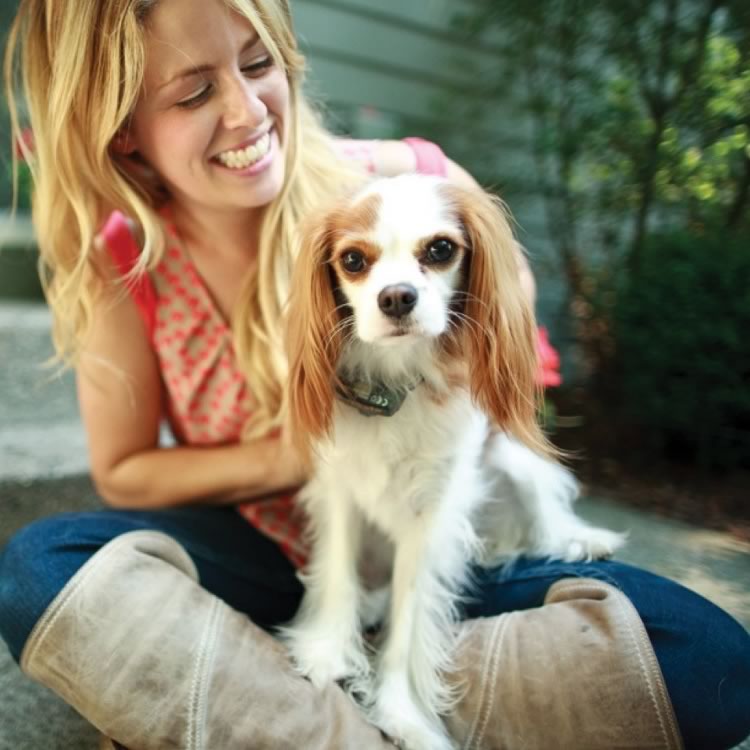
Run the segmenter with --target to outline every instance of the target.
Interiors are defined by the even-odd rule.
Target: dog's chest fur
[[[391,417],[362,415],[349,405],[336,402],[332,435],[318,446],[319,458],[314,481],[322,487],[339,486],[357,504],[366,518],[392,536],[397,536],[399,522],[430,510],[460,477],[473,486],[479,485],[479,458],[487,433],[487,420],[471,403],[469,395],[463,391],[457,391],[438,405],[431,398],[423,385],[410,393],[399,411]],[[467,483],[467,500],[471,491]]]

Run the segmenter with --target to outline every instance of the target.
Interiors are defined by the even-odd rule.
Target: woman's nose
[[[254,83],[243,77],[229,81],[225,89],[223,118],[225,127],[231,129],[242,127],[256,127],[264,122],[267,117],[267,108],[260,96]]]

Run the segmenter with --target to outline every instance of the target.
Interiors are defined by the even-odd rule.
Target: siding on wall
[[[308,59],[308,92],[326,105],[332,128],[359,137],[401,137],[412,133],[438,138],[446,151],[491,176],[501,189],[510,190],[527,204],[535,203],[534,164],[528,148],[528,122],[510,98],[499,99],[488,106],[486,102],[478,136],[474,130],[468,143],[459,125],[482,95],[482,82],[490,71],[494,78],[504,54],[500,39],[465,38],[452,29],[452,19],[459,4],[452,0],[382,0],[376,5],[370,0],[294,0],[293,8],[300,44]]]
[[[364,0],[296,0],[293,5],[298,35],[310,62],[312,92],[321,91],[332,108],[350,112],[362,108],[376,108],[394,122],[421,123],[431,128],[440,127],[442,118],[450,117],[445,105],[452,100],[467,100],[480,95],[483,74],[497,67],[502,48],[498,44],[475,39],[467,40],[451,29],[451,19],[456,7],[455,0],[424,0],[398,3],[393,0],[383,0],[374,11],[371,3]],[[497,102],[488,113],[493,132],[503,131],[510,141],[517,140],[517,134],[507,116],[507,103]]]

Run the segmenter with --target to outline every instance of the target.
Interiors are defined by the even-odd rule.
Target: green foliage
[[[615,450],[629,454],[628,445],[642,446],[645,459],[677,458],[716,469],[750,465],[750,348],[745,337],[750,329],[750,3],[746,0],[617,0],[474,0],[456,21],[460,31],[473,33],[497,50],[497,67],[485,70],[486,92],[483,105],[458,102],[454,121],[463,132],[466,150],[453,153],[486,184],[501,185],[510,206],[525,193],[537,197],[546,226],[546,266],[536,268],[565,283],[569,329],[575,338],[577,371],[572,377],[587,381],[589,399],[600,400],[588,429],[614,435]],[[508,174],[508,160],[487,155],[508,153],[499,131],[506,120],[484,116],[499,101],[507,103],[531,168],[522,175]],[[635,440],[628,443],[629,428],[635,428]]]
[[[659,97],[639,83],[637,76],[628,75],[628,66],[623,66],[620,73],[609,81],[606,88],[606,99],[611,115],[596,132],[599,155],[596,180],[605,191],[619,193],[621,208],[635,208],[643,198],[645,160],[651,158],[650,178],[653,184],[652,213],[667,211],[676,220],[729,222],[729,215],[737,197],[750,156],[750,57],[741,54],[738,41],[717,29],[707,38],[694,80],[674,83],[675,90],[666,85]],[[679,68],[672,72],[675,79],[689,74]],[[649,155],[648,146],[652,140],[653,152]]]
[[[702,234],[670,233],[650,238],[639,269],[620,290],[615,307],[616,371],[621,419],[640,429],[642,449],[693,462],[705,468],[734,468],[740,465],[750,466],[750,293],[750,236],[708,230]]]
[[[494,72],[487,71],[487,105],[501,97],[524,117],[518,118],[536,166],[524,186],[544,198],[549,241],[559,261],[558,269],[567,279],[572,299],[592,300],[580,280],[602,275],[602,266],[617,269],[638,266],[651,227],[707,225],[750,228],[750,12],[746,0],[695,0],[679,3],[669,0],[621,0],[611,3],[583,0],[478,0],[456,20],[459,28],[485,38],[506,39],[498,48],[498,64]],[[487,183],[514,187],[513,175],[504,174],[505,161],[485,158],[492,149],[492,125],[479,115],[469,119],[460,112],[455,120],[463,130],[476,129],[476,136],[466,138],[466,153],[455,153]]]

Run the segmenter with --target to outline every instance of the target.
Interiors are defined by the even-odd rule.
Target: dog
[[[293,275],[288,313],[289,411],[292,430],[313,458],[313,476],[300,493],[311,522],[312,556],[303,578],[306,589],[298,615],[281,633],[298,668],[317,686],[340,680],[366,705],[371,721],[410,750],[445,750],[453,746],[440,720],[458,697],[445,686],[440,674],[451,667],[458,602],[473,563],[489,565],[522,553],[570,560],[609,556],[623,541],[622,535],[587,525],[570,509],[578,486],[538,427],[536,326],[531,306],[520,285],[516,244],[503,203],[480,189],[468,190],[440,178],[413,174],[377,179],[308,223]],[[368,589],[359,573],[365,548],[392,559],[391,585]],[[373,668],[362,631],[382,622],[384,636]]]

